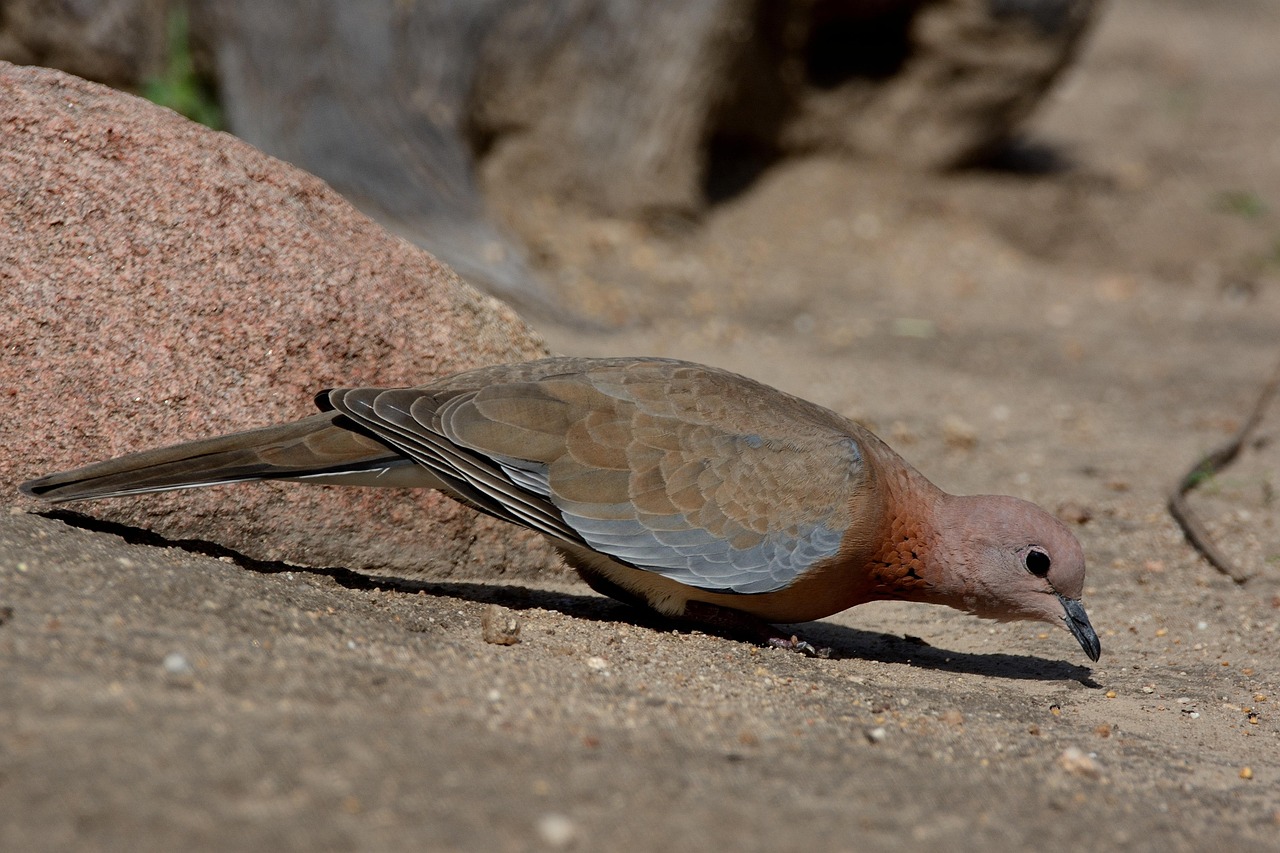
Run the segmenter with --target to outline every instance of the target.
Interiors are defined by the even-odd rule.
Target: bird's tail
[[[24,482],[19,488],[24,494],[54,503],[105,498],[256,480],[293,479],[348,485],[430,486],[407,458],[372,437],[348,427],[344,417],[333,411],[294,422],[132,454]]]

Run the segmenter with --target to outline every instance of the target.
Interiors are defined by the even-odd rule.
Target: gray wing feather
[[[549,536],[577,544],[580,540],[545,500],[526,492],[502,474],[500,468],[484,458],[458,447],[415,418],[412,412],[413,404],[422,399],[422,392],[409,389],[338,389],[330,393],[330,402],[339,410],[432,471],[442,475],[450,491],[467,502],[513,523],[528,527]]]
[[[331,405],[439,476],[453,494],[487,512],[569,544],[584,545],[623,562],[697,588],[750,594],[777,591],[838,551],[850,517],[844,501],[864,475],[860,450],[836,415],[752,382],[741,404],[730,400],[719,422],[713,408],[683,403],[691,398],[723,405],[727,373],[658,361],[558,372],[552,364],[540,375],[505,377],[491,370],[477,374],[479,387],[469,387],[455,376],[445,384],[414,389],[337,389],[327,395]],[[808,424],[799,441],[763,438],[760,411],[797,406]],[[804,499],[815,492],[828,498],[814,510]],[[776,494],[782,484],[777,506],[760,503],[759,495]],[[748,424],[735,430],[735,418]]]
[[[840,546],[842,533],[822,525],[815,525],[795,536],[771,534],[750,548],[735,548],[727,541],[697,529],[675,543],[637,521],[615,521],[591,524],[580,518],[566,517],[587,542],[600,551],[694,587],[743,593],[771,592],[786,587],[813,565],[836,554]]]

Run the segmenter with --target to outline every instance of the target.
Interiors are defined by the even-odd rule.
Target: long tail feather
[[[28,481],[19,487],[24,494],[54,503],[105,498],[246,481],[274,479],[310,479],[343,484],[403,486],[432,486],[431,482],[412,472],[413,466],[406,457],[376,439],[342,425],[346,418],[335,412],[327,412],[292,423],[268,427],[136,453]]]

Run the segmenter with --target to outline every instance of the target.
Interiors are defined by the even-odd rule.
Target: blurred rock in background
[[[192,0],[190,34],[216,85],[229,129],[261,149],[316,174],[392,230],[434,253],[479,286],[533,314],[565,314],[546,284],[531,271],[526,248],[491,217],[485,190],[511,201],[545,199],[595,213],[627,218],[696,217],[708,205],[741,191],[772,163],[788,156],[825,150],[922,169],[948,168],[985,157],[1005,143],[1072,56],[1095,11],[1097,0],[707,0],[428,0],[424,2],[314,0],[304,14],[286,0]],[[122,87],[154,73],[157,46],[173,4],[160,0],[119,0],[101,4],[7,3],[0,23],[0,59],[50,64]]]
[[[22,65],[39,65],[55,68],[118,88],[136,88],[145,80],[158,74],[165,61],[166,20],[171,0],[5,0],[0,6],[0,59]]]

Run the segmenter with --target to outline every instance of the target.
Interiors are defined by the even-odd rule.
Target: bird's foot
[[[719,633],[744,638],[764,646],[794,651],[809,657],[826,659],[831,656],[830,648],[820,648],[794,635],[787,634],[754,616],[744,612],[704,602],[689,601],[681,621],[713,630]]]
[[[833,650],[829,648],[822,648],[816,647],[807,641],[799,638],[795,635],[787,636],[779,635],[769,637],[766,642],[769,647],[782,649],[790,651],[794,651],[809,657],[824,659],[829,659]]]

